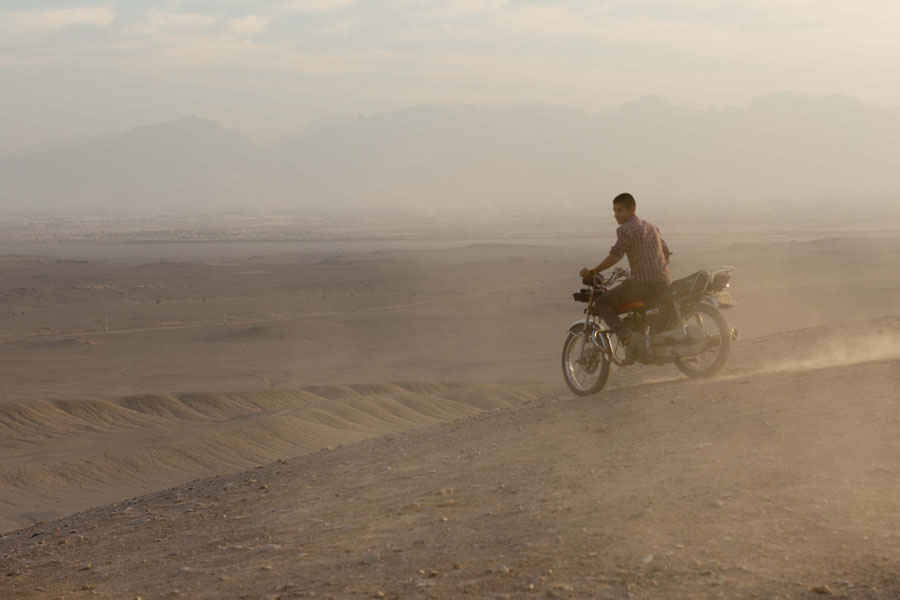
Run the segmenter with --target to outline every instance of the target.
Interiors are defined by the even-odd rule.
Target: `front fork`
[[[587,315],[582,328],[583,341],[580,359],[584,360],[584,352],[589,343],[593,344],[598,350],[613,358],[610,348],[610,342],[608,336],[608,332],[603,330],[593,322],[591,315]]]

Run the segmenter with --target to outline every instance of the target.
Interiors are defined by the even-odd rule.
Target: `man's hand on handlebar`
[[[629,270],[621,268],[616,268],[605,278],[599,274],[603,269],[593,269],[583,268],[579,273],[585,285],[611,284],[620,279],[621,278],[627,278],[630,274]]]
[[[621,260],[622,257],[610,253],[610,255],[594,268],[590,269],[585,268],[581,270],[580,274],[583,279],[591,279],[598,274],[611,267]]]

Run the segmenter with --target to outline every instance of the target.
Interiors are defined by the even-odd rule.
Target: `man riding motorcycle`
[[[630,193],[621,193],[613,199],[614,216],[619,226],[616,231],[617,239],[607,258],[593,269],[583,268],[580,273],[582,278],[592,277],[618,263],[624,256],[628,257],[631,275],[625,282],[602,295],[595,303],[596,314],[601,317],[626,346],[626,360],[632,362],[649,351],[649,344],[644,335],[631,331],[618,315],[619,307],[637,301],[649,301],[667,290],[671,282],[668,266],[671,254],[657,227],[637,217],[635,199]]]

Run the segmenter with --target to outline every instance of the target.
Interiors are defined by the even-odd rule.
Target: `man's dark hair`
[[[636,208],[636,202],[633,196],[629,193],[622,193],[613,198],[613,204],[625,204],[628,208],[632,209]]]

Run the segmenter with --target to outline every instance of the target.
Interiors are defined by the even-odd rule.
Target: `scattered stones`
[[[82,571],[87,571],[92,569],[93,568],[91,564],[87,564],[82,566],[77,570]]]
[[[230,490],[234,487],[234,484],[232,482],[228,482],[223,485],[223,491],[227,491],[226,492]]]
[[[508,574],[512,571],[511,570],[507,565],[503,564],[502,563],[496,571],[502,574]]]
[[[257,552],[267,552],[279,550],[283,547],[278,544],[267,544],[256,549]]]
[[[832,590],[826,585],[821,585],[817,586],[810,587],[810,592],[821,595],[833,595]]]
[[[403,506],[398,512],[398,514],[403,514],[401,513],[408,512],[417,511],[421,509],[421,504],[417,502],[413,502]]]
[[[647,565],[648,565],[653,562],[654,558],[654,554],[648,554],[642,558],[642,564]]]
[[[365,565],[374,565],[380,561],[380,556],[375,553],[369,553],[364,555],[361,559],[361,563]]]

